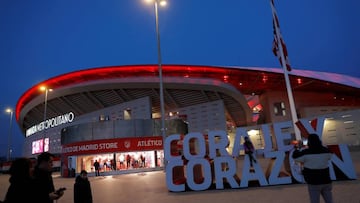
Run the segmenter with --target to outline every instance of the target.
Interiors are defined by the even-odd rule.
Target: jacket
[[[255,149],[252,143],[253,142],[247,141],[245,141],[243,145],[244,147],[245,154],[251,154],[253,153]]]
[[[51,172],[44,170],[41,169],[37,167],[35,167],[34,174],[34,191],[36,194],[36,202],[39,203],[53,203],[53,199],[52,201],[49,197],[49,193],[54,192],[55,190],[52,177]]]
[[[11,177],[9,181],[10,185],[6,194],[5,198],[4,203],[12,203],[31,202],[35,202],[34,195],[32,190],[34,189],[33,180],[29,177],[25,178],[17,178]]]
[[[294,160],[298,162],[302,162],[304,167],[302,172],[305,180],[308,184],[317,185],[324,184],[328,184],[332,182],[330,177],[329,166],[328,168],[329,161],[331,158],[332,154],[329,149],[323,146],[319,146],[316,148],[311,148],[305,149],[301,151],[297,150],[294,151],[293,156]]]
[[[91,186],[89,181],[87,178],[83,179],[80,175],[76,177],[74,187],[74,203],[92,203],[92,197]]]

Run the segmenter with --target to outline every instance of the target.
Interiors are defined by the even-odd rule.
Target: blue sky
[[[115,65],[142,64],[157,64],[157,55],[154,7],[139,0],[0,0],[0,46],[1,88],[0,109],[15,106],[20,96],[32,86],[51,77],[69,72],[88,68]],[[273,32],[270,0],[169,0],[166,8],[159,8],[159,16],[162,56],[164,64],[216,65],[223,66],[281,67],[272,51]],[[281,31],[287,46],[291,65],[295,69],[331,72],[360,77],[360,23],[359,0],[318,0],[286,1],[274,0],[280,22]],[[0,117],[0,156],[5,156],[9,129],[9,115],[2,113]],[[16,123],[13,122],[12,137],[15,156],[20,156],[23,138]]]

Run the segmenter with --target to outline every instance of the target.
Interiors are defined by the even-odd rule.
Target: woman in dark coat
[[[74,203],[92,203],[92,197],[91,186],[89,181],[87,177],[87,171],[83,170],[82,170],[80,174],[76,177],[74,187]]]
[[[12,203],[29,202],[33,202],[34,198],[33,199],[34,195],[32,189],[34,188],[33,185],[33,181],[31,177],[31,173],[32,165],[30,159],[24,158],[19,158],[12,162],[9,172],[11,176],[9,180],[10,184],[4,201],[6,203]]]

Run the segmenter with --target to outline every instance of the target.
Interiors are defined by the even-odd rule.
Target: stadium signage
[[[38,124],[31,127],[26,130],[26,137],[27,137],[38,132],[40,132],[47,129],[59,126],[60,125],[73,122],[75,115],[73,112],[70,112],[59,116],[48,119]]]
[[[291,121],[271,124],[265,124],[261,126],[264,137],[265,147],[263,151],[265,158],[269,159],[269,171],[266,176],[258,161],[251,170],[248,156],[244,156],[242,168],[238,167],[237,160],[243,147],[241,141],[241,137],[249,136],[246,128],[237,128],[233,149],[231,155],[226,149],[229,143],[226,131],[209,131],[207,138],[201,133],[192,132],[186,135],[182,141],[180,134],[169,135],[164,142],[164,155],[167,162],[166,167],[166,182],[169,191],[178,192],[185,191],[187,187],[188,189],[197,191],[209,189],[213,183],[216,189],[224,189],[225,181],[232,188],[243,188],[248,187],[250,181],[257,181],[262,186],[285,184],[292,184],[292,178],[301,183],[305,182],[296,167],[291,167],[291,174],[283,176],[279,174],[283,165],[287,160],[290,166],[295,164],[291,157],[294,146],[285,144],[285,141],[291,139],[291,133],[283,133],[282,129],[294,127]],[[336,180],[334,165],[350,179],[356,179],[356,175],[347,145],[338,145],[338,151],[341,155],[341,159],[334,154],[329,164],[331,179]],[[321,136],[324,125],[325,118],[319,116],[315,129],[311,125],[309,121],[305,120],[300,121],[309,133],[315,133]],[[271,140],[271,127],[273,128],[276,140],[276,150]],[[180,145],[177,143],[182,143],[182,155],[173,150]],[[193,147],[195,139],[197,148],[195,153]],[[288,152],[290,152],[289,159],[285,159]],[[238,176],[238,171],[241,171],[241,177]]]
[[[86,154],[92,154],[109,153],[116,152],[139,151],[160,150],[164,149],[163,148],[162,136],[151,136],[147,137],[143,137],[123,138],[96,140],[86,141],[73,143],[62,146],[62,153],[64,156],[68,156]]]
[[[137,146],[137,147],[141,147],[154,146],[162,146],[162,140],[140,140],[142,141],[138,141]]]

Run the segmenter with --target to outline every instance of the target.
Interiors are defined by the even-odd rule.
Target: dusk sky
[[[4,112],[6,107],[15,108],[17,101],[23,93],[36,84],[55,76],[73,71],[97,67],[116,65],[149,64],[157,64],[157,51],[154,7],[141,0],[0,0],[0,49],[1,85],[0,110],[5,109],[0,115],[0,156],[6,156],[7,142],[10,124],[10,116]],[[278,60],[272,53],[273,30],[270,0],[168,0],[168,6],[159,9],[159,21],[163,64],[211,65],[220,66],[280,67]],[[285,1],[275,0],[281,31],[287,47],[291,66],[296,69],[338,73],[360,78],[360,0],[317,0]],[[14,118],[12,129],[13,156],[22,156],[23,137]]]

